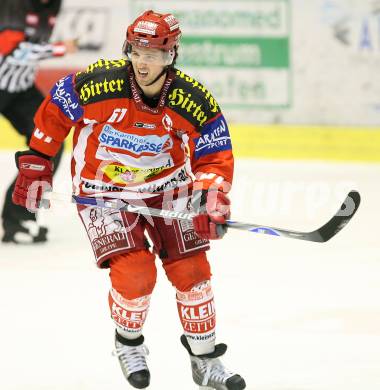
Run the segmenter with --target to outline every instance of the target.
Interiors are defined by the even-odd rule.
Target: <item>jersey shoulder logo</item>
[[[60,79],[54,86],[50,92],[51,97],[51,101],[62,111],[62,113],[72,121],[75,122],[81,118],[83,114],[83,109],[80,104],[78,97],[74,89],[73,80],[73,74],[67,76]]]
[[[78,93],[81,104],[84,105],[109,99],[130,97],[130,90],[127,79],[128,63],[125,59],[111,60],[107,60],[99,59],[96,63],[89,65],[85,71],[77,73],[75,77],[75,89]]]
[[[218,152],[232,149],[231,140],[227,124],[225,119],[223,115],[219,115],[216,119],[204,126],[200,135],[198,138],[193,139],[195,146],[195,158],[197,159],[203,156],[214,153]]]
[[[169,91],[167,104],[169,108],[181,115],[196,127],[201,127],[211,119],[220,113],[220,107],[210,92],[198,81],[179,70],[175,70],[176,76]]]

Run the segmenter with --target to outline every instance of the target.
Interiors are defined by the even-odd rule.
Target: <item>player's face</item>
[[[129,55],[130,60],[131,60],[137,82],[142,86],[150,84],[162,71],[167,62],[166,53],[163,51],[158,49],[146,48],[132,47],[131,51]]]

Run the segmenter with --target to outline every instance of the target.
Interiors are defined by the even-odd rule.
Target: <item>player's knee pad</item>
[[[151,294],[130,300],[125,299],[120,293],[113,288],[110,289],[109,296],[109,302],[112,318],[115,323],[118,333],[124,337],[130,339],[138,338],[142,334],[142,330],[149,307]]]
[[[189,291],[196,285],[211,278],[211,272],[209,263],[205,252],[201,252],[185,258],[164,262],[163,265],[168,278],[176,289],[180,291]]]
[[[215,308],[212,288],[209,280],[206,280],[196,285],[189,291],[181,291],[177,290],[177,304],[179,316],[182,324],[185,336],[186,336],[193,353],[197,355],[210,353],[214,351],[215,345]]]
[[[137,250],[112,257],[110,261],[110,275],[112,286],[124,299],[130,300],[151,294],[156,282],[157,272],[154,260],[155,260],[155,256],[147,250]]]

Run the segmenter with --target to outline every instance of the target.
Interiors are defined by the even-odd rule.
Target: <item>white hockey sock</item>
[[[111,316],[115,323],[117,331],[120,335],[128,339],[136,339],[142,334],[142,330],[147,314],[149,307],[151,295],[136,298],[132,300],[127,300],[120,294],[116,290],[112,288],[109,294],[109,301],[111,312]]]
[[[213,294],[210,281],[208,280],[194,286],[190,291],[186,292],[177,291],[177,305],[184,332],[192,351],[196,355],[206,354],[213,352],[215,347],[215,308]]]

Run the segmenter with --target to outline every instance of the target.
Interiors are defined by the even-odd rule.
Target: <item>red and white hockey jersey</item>
[[[194,175],[202,179],[205,188],[212,184],[232,183],[233,159],[231,142],[227,124],[219,106],[209,91],[197,81],[179,70],[174,69],[169,72],[161,92],[157,107],[153,108],[144,103],[130,64],[124,59],[112,60],[100,60],[83,71],[63,78],[56,83],[35,116],[35,128],[29,147],[53,157],[74,125],[72,165],[73,193],[89,196],[100,193],[109,197],[119,197],[115,194],[121,191],[126,198],[148,197],[191,184]]]

